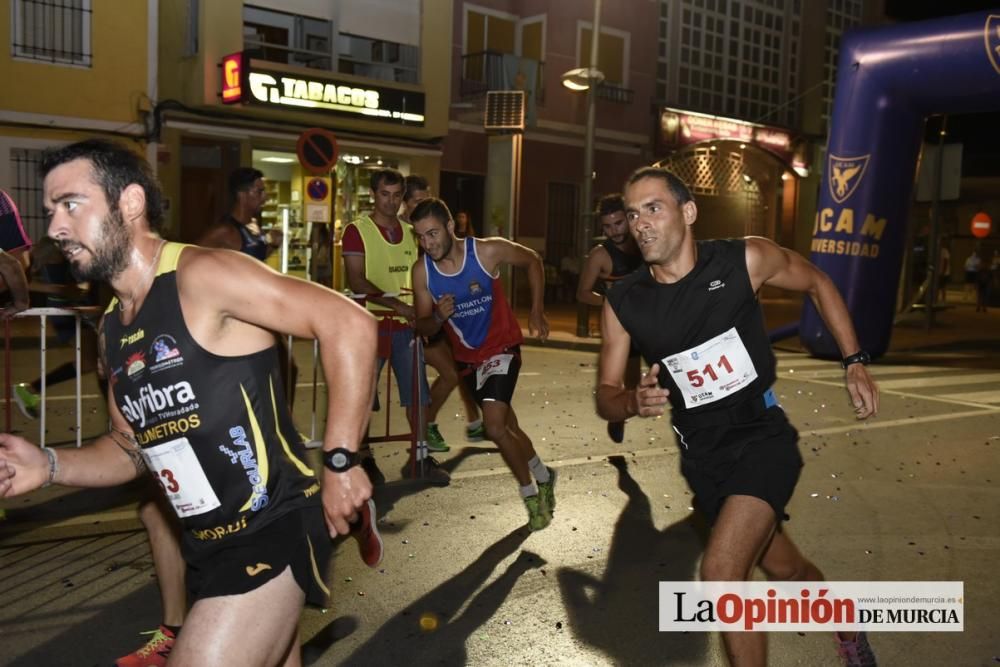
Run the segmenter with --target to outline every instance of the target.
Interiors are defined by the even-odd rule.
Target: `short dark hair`
[[[445,227],[452,218],[451,212],[447,205],[443,200],[433,197],[429,197],[419,202],[410,215],[410,222],[414,223],[428,217],[433,217]]]
[[[648,178],[658,178],[664,181],[671,193],[677,201],[678,205],[682,205],[690,201],[694,201],[694,198],[686,184],[677,176],[672,172],[662,167],[650,166],[637,169],[630,175],[625,184],[626,188],[641,180]]]
[[[415,191],[427,191],[429,188],[428,180],[423,176],[410,174],[404,178],[404,189],[403,200],[408,201],[413,198]]]
[[[228,184],[228,191],[232,202],[235,202],[240,192],[244,192],[250,190],[255,182],[259,179],[265,178],[263,172],[253,167],[241,167],[236,169],[229,175]]]
[[[401,172],[395,169],[387,168],[383,168],[372,172],[370,179],[370,189],[375,193],[381,185],[395,185],[404,183],[404,178]]]
[[[625,212],[625,206],[623,197],[621,193],[608,194],[600,198],[595,209],[595,214],[599,217],[609,215],[620,211]]]
[[[110,209],[116,210],[122,192],[128,185],[137,184],[144,190],[146,206],[145,215],[150,229],[158,232],[162,227],[164,219],[164,202],[161,188],[148,162],[135,152],[118,143],[101,139],[89,139],[65,146],[48,149],[43,153],[39,166],[39,174],[43,179],[52,171],[61,165],[83,158],[91,163],[94,180],[102,189]]]

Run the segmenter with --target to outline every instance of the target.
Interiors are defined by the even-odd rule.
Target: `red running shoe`
[[[115,667],[165,667],[167,661],[176,639],[175,634],[161,624],[157,630],[141,633],[145,635],[153,635],[147,643],[136,651],[115,661]]]
[[[381,563],[384,553],[384,545],[376,523],[377,516],[375,502],[369,498],[359,511],[357,520],[351,524],[350,535],[357,540],[361,559],[370,567],[375,568]]]

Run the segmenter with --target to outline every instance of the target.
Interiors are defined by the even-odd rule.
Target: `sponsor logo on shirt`
[[[725,287],[725,283],[721,280],[714,280],[709,284],[708,291],[713,291]]]
[[[120,349],[123,349],[127,345],[135,343],[144,338],[144,329],[140,329],[136,331],[122,336],[120,340]]]
[[[127,375],[130,379],[139,374],[146,368],[145,357],[145,352],[140,351],[131,355],[126,359],[125,366]]]
[[[150,354],[153,358],[153,362],[150,367],[150,372],[155,373],[164,370],[182,365],[184,360],[174,338],[166,334],[161,334],[155,338],[153,343],[150,348]]]
[[[188,413],[199,408],[194,391],[189,382],[184,381],[169,385],[161,388],[148,384],[140,388],[137,399],[125,394],[120,407],[123,414],[132,424],[138,423],[140,428],[146,426],[148,418],[155,416],[161,419]]]

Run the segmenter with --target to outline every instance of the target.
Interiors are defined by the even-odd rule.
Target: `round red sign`
[[[311,128],[304,131],[300,136],[297,143],[297,155],[302,166],[307,171],[315,175],[323,175],[329,173],[336,163],[338,154],[336,138],[333,132],[320,128]]]
[[[990,216],[984,212],[979,212],[973,216],[971,223],[971,231],[973,235],[978,238],[986,238],[991,232],[992,221]]]

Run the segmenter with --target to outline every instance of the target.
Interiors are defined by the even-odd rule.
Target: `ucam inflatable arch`
[[[929,114],[986,112],[1000,109],[1000,9],[928,21],[847,32],[842,40],[828,150],[811,248],[811,260],[829,275],[843,295],[857,331],[861,347],[875,357],[883,355],[889,345],[905,241],[907,219],[925,119]],[[803,345],[815,356],[840,359],[841,352],[810,300],[806,301],[798,329]]]

